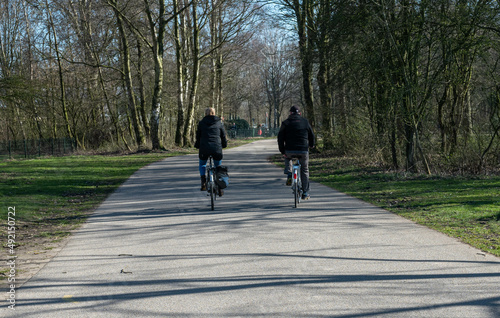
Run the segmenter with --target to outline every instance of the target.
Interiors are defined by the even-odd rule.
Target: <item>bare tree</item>
[[[313,9],[315,4],[315,0],[278,0],[277,2],[282,5],[284,9],[289,10],[296,24],[296,30],[298,38],[298,45],[302,71],[303,89],[305,109],[305,113],[310,121],[311,126],[315,129],[316,123],[316,114],[314,104],[313,72],[314,56],[314,30],[313,26],[314,22],[313,17]]]
[[[132,124],[137,144],[140,149],[145,147],[145,139],[139,118],[138,109],[136,102],[135,90],[132,78],[130,48],[129,41],[126,32],[122,16],[122,13],[118,6],[117,0],[108,0],[108,3],[112,6],[116,19],[121,43],[122,71],[128,98],[128,104],[132,120]]]
[[[224,114],[223,89],[224,66],[229,62],[231,54],[235,51],[235,46],[244,46],[252,36],[253,32],[250,28],[255,24],[255,16],[263,7],[257,4],[253,1],[245,0],[212,0],[210,8],[211,12],[208,17],[210,26],[210,51],[204,54],[210,57],[210,85],[211,95],[210,106],[215,108],[218,114]]]
[[[68,109],[66,95],[66,91],[64,77],[63,73],[62,58],[59,46],[58,38],[52,13],[52,9],[48,0],[45,0],[45,7],[47,18],[49,32],[52,36],[53,44],[56,56],[56,60],[58,71],[59,82],[60,88],[60,99],[65,126],[68,137],[76,139],[77,143],[80,147],[84,147],[82,144],[74,133],[71,127]]]
[[[269,115],[272,120],[269,124],[274,128],[279,127],[280,123],[281,114],[286,103],[291,100],[294,95],[293,86],[296,75],[295,58],[292,53],[294,47],[278,32],[271,31],[265,35],[266,39],[265,47],[260,53],[265,57],[261,67],[262,77],[265,84],[269,109]]]

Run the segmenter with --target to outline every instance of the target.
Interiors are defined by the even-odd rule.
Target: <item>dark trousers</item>
[[[288,174],[292,172],[292,158],[297,158],[301,165],[301,174],[302,188],[303,192],[309,192],[309,170],[308,166],[309,160],[309,152],[288,152],[287,150],[285,160],[285,168],[284,173],[288,175]]]

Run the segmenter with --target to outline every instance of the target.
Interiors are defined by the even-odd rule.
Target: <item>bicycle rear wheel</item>
[[[301,179],[301,167],[299,159],[293,159],[292,174],[293,182],[292,186],[294,197],[294,205],[296,209],[301,201],[302,192]]]
[[[292,187],[294,196],[294,207],[297,208],[299,203],[300,203],[299,198],[299,187],[298,182],[295,178],[293,181]]]
[[[296,196],[298,203],[302,203],[301,202],[303,190],[302,192],[302,186],[300,177],[298,177],[297,184],[297,194]]]
[[[211,210],[214,211],[215,197],[216,193],[215,192],[215,188],[214,183],[212,180],[209,184],[210,186],[210,190],[211,206]]]
[[[207,185],[209,188],[207,189],[209,193],[210,197],[211,205],[211,209],[213,212],[216,196],[216,192],[214,178],[215,180],[215,170],[213,164],[212,157],[210,156],[208,160],[209,164],[206,171],[207,175]]]
[[[294,207],[297,208],[299,203],[299,197],[298,199],[299,189],[300,189],[298,184],[299,180],[298,172],[295,166],[294,165],[292,174],[293,180],[292,187],[294,198]]]

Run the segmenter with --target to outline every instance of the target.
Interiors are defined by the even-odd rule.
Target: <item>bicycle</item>
[[[297,208],[301,201],[301,200],[303,193],[301,179],[301,166],[300,162],[298,158],[292,158],[292,189],[294,196],[294,203],[295,203],[294,207]]]
[[[213,163],[213,159],[212,156],[209,156],[207,165],[205,165],[207,178],[206,179],[207,185],[206,183],[207,188],[208,196],[210,196],[211,202],[211,210],[213,211],[215,207],[215,202],[219,191],[216,181],[215,183],[216,173],[216,168]]]

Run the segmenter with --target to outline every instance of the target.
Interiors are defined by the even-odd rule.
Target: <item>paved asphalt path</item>
[[[35,276],[17,291],[16,312],[0,307],[0,316],[21,317],[354,317],[500,317],[500,259],[489,255],[481,255],[480,251],[368,204],[318,184],[312,183],[311,199],[294,210],[291,190],[285,186],[282,170],[267,162],[266,157],[277,152],[276,141],[268,140],[225,151],[225,163],[230,169],[230,185],[224,197],[217,201],[216,210],[210,211],[209,198],[198,189],[197,156],[191,155],[167,159],[141,169],[103,203],[60,253]]]

